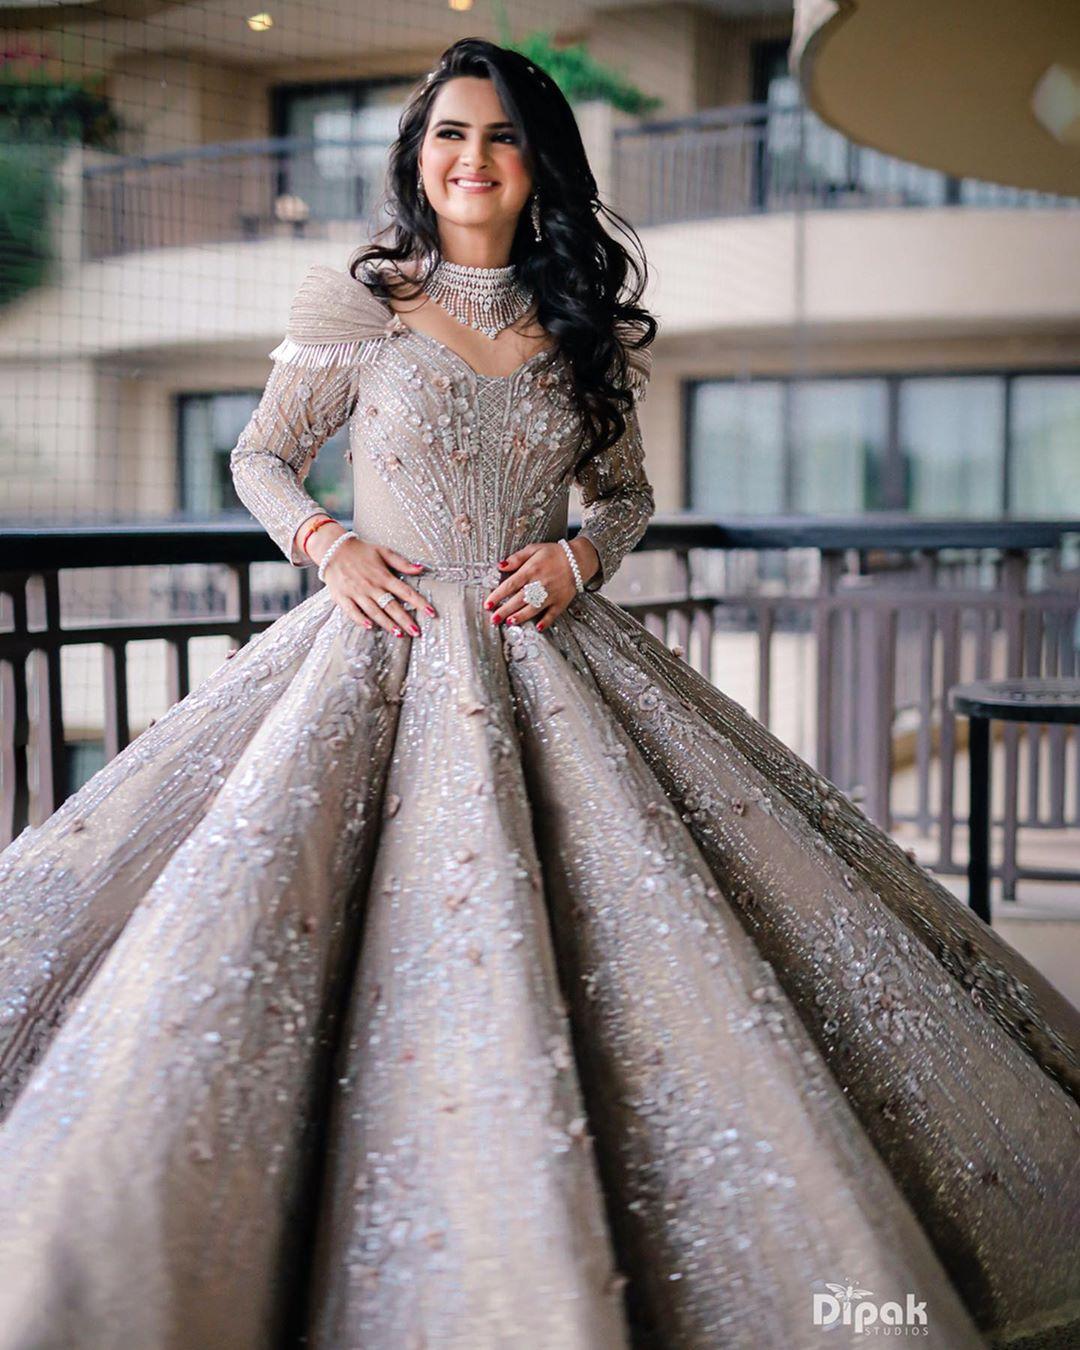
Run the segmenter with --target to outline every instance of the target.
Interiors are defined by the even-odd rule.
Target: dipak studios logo
[[[906,1293],[904,1304],[891,1300],[879,1302],[872,1291],[861,1287],[849,1276],[841,1284],[817,1280],[811,1285],[813,1325],[827,1331],[843,1328],[860,1335],[883,1337],[911,1337],[928,1335],[928,1322],[925,1301],[918,1301],[912,1293]]]

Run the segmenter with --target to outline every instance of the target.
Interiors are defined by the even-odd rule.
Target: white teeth
[[[493,180],[480,180],[460,178],[452,180],[460,185],[479,186],[495,186]]]

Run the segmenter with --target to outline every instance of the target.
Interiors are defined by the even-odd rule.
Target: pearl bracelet
[[[329,547],[318,565],[317,574],[320,581],[325,581],[325,572],[328,564],[340,546],[349,538],[358,539],[358,535],[355,531],[347,530],[334,541]]]
[[[568,559],[575,579],[576,588],[578,595],[584,592],[584,584],[579,566],[568,541],[564,537],[558,541],[565,553]]]

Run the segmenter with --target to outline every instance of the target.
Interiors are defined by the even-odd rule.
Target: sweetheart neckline
[[[413,327],[402,320],[392,310],[401,326],[407,333],[416,335],[426,340],[458,362],[474,379],[497,383],[512,380],[540,358],[558,353],[558,344],[553,344],[538,350],[507,374],[497,375],[486,374],[477,370],[456,350],[427,332]]]
[[[558,354],[560,344],[556,343],[540,349],[508,373],[503,375],[490,375],[479,371],[458,352],[446,343],[424,331],[409,325],[393,307],[382,297],[378,295],[360,278],[354,278],[387,313],[389,320],[389,327],[396,327],[407,334],[414,334],[426,340],[458,362],[473,378],[490,382],[500,382],[512,380],[530,366],[533,362],[541,357],[552,354]]]

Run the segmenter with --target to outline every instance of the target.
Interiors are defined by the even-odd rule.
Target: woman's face
[[[419,159],[425,192],[435,213],[452,225],[513,233],[517,218],[528,200],[532,185],[520,136],[508,118],[491,80],[461,75],[447,82],[438,92],[432,104]]]

